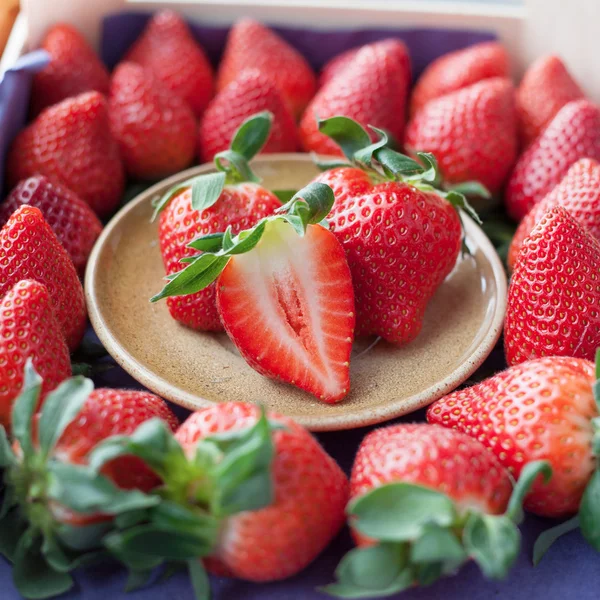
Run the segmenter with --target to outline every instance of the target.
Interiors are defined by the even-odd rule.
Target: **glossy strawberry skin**
[[[554,474],[548,484],[536,482],[525,500],[525,508],[541,516],[560,517],[576,512],[584,490],[594,470],[594,461],[591,445],[593,433],[591,419],[598,415],[591,388],[594,380],[594,365],[587,360],[564,357],[548,357],[529,361],[513,367],[470,388],[454,392],[432,404],[427,413],[428,421],[461,431],[478,440],[496,455],[500,462],[517,478],[526,463],[537,460],[549,460]]]
[[[340,529],[345,519],[344,511],[348,497],[348,481],[340,468],[309,433],[289,419],[275,414],[269,414],[270,419],[286,427],[274,432],[275,456],[273,470],[275,493],[275,503],[258,511],[241,513],[228,519],[223,530],[219,547],[207,565],[211,570],[250,581],[269,581],[285,579],[304,569],[327,545]],[[250,426],[257,419],[257,407],[242,403],[223,403],[192,414],[180,427],[175,436],[190,457],[199,440],[211,435]]]
[[[13,143],[8,157],[7,172],[11,188],[23,179],[40,174],[65,185],[91,206],[98,216],[105,216],[112,212],[120,200],[124,187],[124,173],[118,146],[110,132],[109,119],[106,99],[97,92],[88,92],[61,102],[44,110],[33,122],[19,133]]]
[[[217,82],[217,91],[223,90],[246,69],[257,69],[272,81],[278,89],[295,117],[299,117],[303,110],[314,95],[316,88],[315,74],[303,56],[272,30],[252,19],[244,18],[235,23],[229,33],[224,53],[219,68]]]
[[[596,160],[586,158],[580,160],[573,164],[561,182],[541,201],[530,210],[519,225],[510,246],[507,260],[509,268],[513,269],[515,265],[524,240],[547,211],[556,206],[560,205],[583,226],[598,240],[600,240],[600,165]]]
[[[391,39],[364,46],[357,53],[351,63],[318,92],[306,109],[300,123],[300,137],[304,149],[326,155],[340,155],[340,149],[331,139],[318,131],[316,117],[320,119],[341,115],[349,117],[360,123],[365,128],[369,125],[384,129],[399,141],[403,139],[407,98],[411,75],[409,55],[405,45],[398,40]]]
[[[516,102],[519,127],[519,131],[523,146],[527,146],[538,137],[562,107],[572,101],[584,98],[584,93],[568,71],[566,67],[559,57],[552,55],[541,57],[529,66],[516,92]]]
[[[506,50],[499,42],[483,42],[463,49],[448,53],[429,64],[417,82],[411,97],[410,112],[413,116],[428,102],[434,99],[463,88],[483,80],[497,77],[506,78],[510,76],[509,58]]]
[[[64,339],[60,325],[55,318],[50,295],[44,285],[32,280],[22,280],[17,283],[5,294],[0,303],[0,424],[10,431],[12,403],[20,392],[23,384],[24,370],[27,359],[31,358],[34,367],[43,380],[40,405],[46,395],[60,383],[71,376],[71,366],[68,348]]]
[[[82,287],[71,259],[37,208],[23,204],[12,216],[0,231],[0,297],[19,281],[25,279],[33,279],[45,285],[51,298],[55,316],[60,325],[70,350],[76,349],[83,336],[86,323],[86,307]]]
[[[571,216],[561,207],[555,207],[545,214],[524,242],[513,273],[509,290],[504,335],[507,363],[511,365],[542,356],[572,356],[593,360],[597,349],[600,345],[600,243],[594,238]]]
[[[507,185],[505,196],[506,209],[512,218],[519,221],[559,183],[573,164],[582,157],[600,160],[600,109],[585,99],[567,103],[556,115],[540,135],[518,159]]]
[[[324,65],[319,76],[319,88],[320,88],[327,84],[335,77],[341,73],[353,61],[360,50],[361,50],[362,46],[349,49],[335,56]]]
[[[454,208],[438,195],[425,193],[403,183],[382,183],[374,186],[364,171],[352,168],[338,168],[323,173],[315,179],[333,188],[336,200],[329,217],[331,228],[344,248],[352,274],[357,310],[356,335],[378,335],[391,342],[401,344],[413,340],[421,330],[426,305],[438,287],[454,267],[460,250],[462,236],[460,220]]]
[[[109,103],[111,131],[119,144],[126,171],[130,176],[141,179],[160,179],[187,168],[193,160],[196,136],[196,122],[193,112],[186,102],[153,76],[152,72],[136,64],[124,62],[117,66],[112,78]]]
[[[230,224],[234,235],[253,226],[262,218],[271,214],[281,205],[277,197],[264,188],[252,183],[244,183],[233,186],[226,186],[216,204],[202,212],[193,210],[191,204],[191,190],[187,189],[173,199],[161,213],[159,224],[159,241],[164,265],[167,275],[182,270],[181,258],[194,255],[198,252],[186,246],[200,235],[225,231]],[[223,331],[215,303],[215,284],[210,286],[194,294],[168,298],[167,303],[171,316],[190,328],[205,331]]]
[[[77,464],[85,464],[88,456],[95,446],[107,438],[116,435],[130,435],[144,422],[152,418],[159,418],[166,423],[171,431],[175,432],[179,424],[178,419],[163,400],[157,396],[148,392],[107,388],[99,388],[92,392],[75,420],[68,426],[58,442],[53,454],[61,461]],[[102,471],[108,477],[121,489],[139,489],[143,491],[149,491],[159,483],[157,476],[137,457],[123,456],[107,462]]]
[[[198,153],[201,162],[210,162],[218,152],[228,149],[238,127],[251,116],[262,111],[269,111],[273,116],[271,130],[268,140],[261,150],[262,153],[293,152],[298,148],[296,125],[293,116],[278,90],[269,78],[257,70],[246,70],[219,93],[211,102],[203,116],[200,126],[198,140]]]
[[[20,206],[25,204],[38,208],[71,258],[80,276],[83,275],[88,258],[94,244],[102,230],[102,224],[88,205],[84,202],[74,193],[63,185],[51,182],[48,178],[41,175],[37,175],[20,182],[12,191],[0,207],[0,226],[4,225],[10,217]]]
[[[466,434],[436,425],[418,424],[400,424],[377,429],[367,435],[361,443],[355,458],[350,479],[350,495],[353,500],[380,486],[391,483],[404,482],[423,486],[445,494],[454,500],[459,510],[477,509],[486,514],[501,514],[506,510],[512,490],[512,484],[508,473],[492,453],[487,451],[481,443]],[[371,545],[371,541],[354,530],[354,536],[359,546]]]
[[[267,225],[260,241],[252,252],[232,257],[216,281],[217,307],[222,322],[230,338],[249,365],[264,376],[296,386],[327,403],[335,403],[343,399],[351,389],[349,368],[355,324],[355,307],[351,274],[343,248],[333,233],[319,225],[310,225],[301,239],[290,224],[278,221]]]
[[[35,116],[42,110],[67,98],[89,91],[96,91],[104,94],[108,94],[109,84],[109,75],[106,68],[81,34],[73,26],[66,24],[57,24],[49,30],[41,44],[41,48],[49,54],[50,63],[32,77],[31,112]]]
[[[510,79],[494,78],[485,80],[428,102],[415,116],[407,126],[405,146],[412,153],[419,151],[432,152],[439,161],[440,169],[446,182],[452,184],[468,181],[479,181],[493,193],[499,190],[507,177],[517,157],[517,144],[514,102],[514,91]]]
[[[167,88],[187,102],[196,116],[200,117],[212,97],[214,90],[214,78],[212,68],[201,46],[196,42],[184,20],[174,11],[164,10],[157,13],[150,21],[142,34],[125,56],[124,60],[136,63],[150,70]]]

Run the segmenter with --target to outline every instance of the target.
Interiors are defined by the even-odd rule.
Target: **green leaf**
[[[424,172],[419,175],[419,180],[427,183],[436,188],[440,186],[441,176],[437,160],[432,153],[418,152],[415,154],[424,166]]]
[[[0,508],[0,523],[8,513],[14,506],[18,504],[18,497],[17,492],[14,485],[9,484],[4,487],[2,500],[2,504]]]
[[[405,544],[381,544],[364,548],[356,548],[347,553],[342,560],[336,570],[337,583],[332,584],[321,589],[326,593],[333,596],[343,598],[371,598],[388,596],[402,591],[412,586],[413,582],[412,570],[407,566],[407,549]]]
[[[218,172],[205,174],[198,177],[193,180],[191,188],[191,204],[193,209],[199,211],[203,211],[213,206],[217,201],[221,195],[225,185],[226,173]]]
[[[155,209],[151,218],[151,222],[155,221],[157,217],[168,204],[174,198],[184,191],[190,188],[197,176],[196,176],[175,185],[168,190],[164,195],[159,197],[154,201],[152,202],[154,209]]]
[[[548,529],[538,536],[535,542],[533,552],[533,562],[534,566],[537,566],[545,554],[557,539],[566,534],[580,528],[579,516],[575,516],[570,519],[558,525]]]
[[[197,600],[210,600],[210,583],[205,568],[200,560],[195,559],[187,561],[189,574],[193,589],[195,598]]]
[[[387,133],[383,130],[369,125],[369,129],[376,133],[379,139],[375,142],[354,152],[354,161],[367,167],[371,167],[374,153],[381,148],[387,145],[389,140]]]
[[[452,526],[457,520],[456,508],[452,500],[443,494],[418,485],[406,483],[391,483],[374,489],[350,503],[348,512],[356,529],[366,536],[380,541],[399,542],[413,540],[423,535],[427,525],[434,524],[444,527]]]
[[[131,592],[139,589],[147,585],[151,579],[154,571],[154,569],[130,569],[128,575],[124,590],[126,593]]]
[[[313,162],[321,171],[325,171],[337,168],[352,168],[355,166],[348,162],[347,162],[340,158],[330,159],[321,160],[317,154],[313,152],[311,156]]]
[[[431,585],[441,577],[444,573],[443,563],[437,562],[428,563],[426,562],[417,564],[416,575],[418,585],[423,587]]]
[[[162,557],[144,552],[139,553],[134,551],[129,548],[124,538],[130,535],[134,529],[122,532],[111,532],[104,537],[103,542],[109,554],[124,564],[129,570],[136,571],[142,571],[151,570],[161,565],[164,561]]]
[[[447,562],[458,565],[467,560],[467,555],[455,533],[451,530],[432,525],[427,525],[422,536],[417,539],[412,543],[410,551],[410,560],[414,563],[431,563],[438,562],[443,563]]]
[[[154,302],[170,296],[179,296],[194,293],[206,287],[215,281],[225,267],[229,260],[229,256],[221,256],[205,252],[172,278],[158,294],[151,298],[150,302]]]
[[[348,160],[352,161],[356,152],[367,147],[371,144],[370,136],[360,124],[350,118],[342,116],[336,116],[323,120],[317,119],[318,130],[333,140],[341,149]]]
[[[106,558],[106,553],[103,549],[93,552],[81,552],[68,548],[64,548],[54,536],[46,534],[43,539],[41,551],[45,559],[51,568],[58,572],[67,573],[83,565],[88,565]]]
[[[463,543],[467,552],[476,562],[486,577],[500,579],[505,577],[517,558],[520,546],[520,533],[515,523],[506,516],[487,515],[472,513],[467,520],[463,534]]]
[[[218,169],[226,174],[226,182],[233,185],[238,183],[247,182],[259,183],[260,179],[251,169],[245,157],[237,152],[230,150],[225,150],[216,155],[214,161]]]
[[[523,501],[525,497],[538,477],[541,476],[546,484],[550,479],[552,475],[552,470],[548,461],[534,461],[525,465],[521,471],[519,478],[513,490],[506,513],[507,516],[513,520],[517,524],[521,523],[524,517],[522,507]]]
[[[450,191],[445,194],[446,200],[452,204],[455,208],[464,210],[477,224],[482,225],[482,222],[479,216],[472,206],[469,203],[464,195],[460,194],[455,191]]]
[[[192,533],[204,539],[209,545],[213,545],[217,543],[221,525],[220,520],[209,514],[193,511],[179,504],[164,499],[160,504],[150,510],[149,517],[153,525],[167,531],[182,531],[188,533]]]
[[[8,439],[6,431],[3,426],[0,425],[0,468],[6,468],[12,466],[16,463],[16,458],[11,445]]]
[[[248,161],[258,154],[268,139],[271,129],[273,118],[273,114],[267,111],[263,111],[252,116],[245,120],[236,132],[230,145],[230,149],[244,157]]]
[[[22,518],[20,511],[18,508],[11,511],[0,520],[0,553],[11,562],[14,562],[15,556],[19,541],[27,528],[28,524],[26,520]]]
[[[60,462],[52,460],[47,465],[50,476],[48,488],[48,496],[52,499],[79,513],[88,514],[100,513],[114,515],[124,511],[149,507],[153,506],[160,502],[160,497],[147,495],[137,490],[124,490],[116,487],[112,482],[89,467]]]
[[[600,551],[600,471],[596,470],[592,476],[585,490],[580,504],[579,515],[580,527],[583,535],[587,541],[595,550]]]
[[[388,148],[383,147],[375,152],[375,157],[387,175],[392,178],[398,178],[411,177],[422,174],[424,170],[420,164],[411,158]]]
[[[468,181],[451,186],[448,190],[456,192],[467,197],[480,197],[488,200],[491,199],[491,194],[489,191],[484,185],[477,181]]]
[[[67,427],[81,411],[82,407],[94,388],[93,381],[77,376],[66,380],[47,396],[42,407],[39,422],[39,435],[40,451],[46,458],[55,446]]]
[[[222,249],[224,234],[222,233],[211,233],[197,238],[188,244],[188,247],[205,252],[217,252]],[[189,257],[191,262],[195,260],[198,257]]]
[[[62,523],[57,523],[55,527],[54,532],[57,538],[66,548],[80,552],[93,550],[101,547],[102,538],[112,529],[112,523],[109,521],[101,521],[103,522],[94,523],[87,525],[69,525]]]
[[[288,202],[297,194],[297,190],[273,190],[272,193],[284,204]]]
[[[38,404],[42,385],[42,379],[35,370],[31,357],[26,361],[23,388],[14,403],[12,410],[12,433],[14,438],[18,441],[26,461],[34,452],[32,443],[31,434],[32,419]]]
[[[33,600],[53,597],[66,592],[73,586],[73,581],[70,575],[56,571],[49,565],[40,552],[39,542],[34,541],[26,534],[21,537],[16,551],[13,572],[13,579],[20,594],[28,600]]]

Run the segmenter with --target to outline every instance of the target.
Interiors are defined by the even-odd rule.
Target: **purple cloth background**
[[[523,549],[515,567],[507,580],[502,582],[486,581],[474,565],[468,565],[458,576],[440,581],[430,588],[411,590],[396,597],[408,600],[423,600],[443,597],[448,600],[488,600],[493,597],[520,600],[542,597],[549,599],[580,598],[595,598],[600,581],[599,560],[592,550],[588,548],[579,533],[570,534],[551,550],[539,567],[533,569],[529,559],[535,537],[550,522],[530,516],[523,526]],[[327,32],[285,28],[276,28],[284,37],[304,54],[316,69],[330,58],[345,49],[389,36],[399,37],[405,41],[410,49],[415,77],[434,57],[493,37],[483,32],[432,30],[360,30]],[[284,582],[262,585],[251,584],[222,578],[212,578],[214,600],[317,600],[327,598],[314,589],[331,581],[335,567],[340,558],[351,546],[349,534],[345,529],[323,554],[306,570],[294,578]],[[71,592],[63,596],[64,600],[104,600],[109,597],[115,600],[191,600],[192,593],[186,574],[179,574],[166,582],[128,594],[124,594],[125,572],[111,564],[81,570],[76,574],[77,585]],[[46,54],[38,51],[24,57],[5,76],[0,85],[0,186],[2,182],[5,154],[12,138],[25,121],[31,73],[45,64]],[[144,27],[148,16],[139,14],[121,14],[108,17],[105,21],[101,55],[106,64],[113,67]],[[348,473],[356,448],[369,429],[358,429],[353,431],[318,434],[318,439]],[[226,29],[206,28],[193,23],[194,34],[204,46],[213,62],[217,63],[225,41]],[[140,388],[118,365],[94,378],[97,386]],[[17,600],[19,596],[13,587],[9,564],[0,559],[0,600]],[[505,367],[502,349],[500,344],[476,375],[480,378]],[[425,420],[422,411],[400,420],[409,422]],[[87,340],[95,340],[94,331],[88,330]],[[186,411],[175,406],[180,417],[185,418]]]

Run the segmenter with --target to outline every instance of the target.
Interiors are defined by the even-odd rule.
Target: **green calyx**
[[[67,380],[46,397],[35,427],[34,417],[40,398],[42,382],[30,360],[26,363],[22,392],[14,403],[11,416],[13,438],[17,449],[10,444],[6,431],[0,427],[0,464],[4,469],[4,497],[0,515],[0,552],[14,564],[13,575],[16,586],[24,598],[45,598],[64,592],[74,584],[68,572],[80,565],[96,560],[102,553],[102,538],[110,526],[105,522],[74,526],[66,524],[57,515],[66,509],[82,516],[104,514],[154,504],[154,500],[134,491],[121,491],[104,477],[86,467],[60,462],[52,453],[66,428],[76,417],[93,389],[93,382],[80,376]]]
[[[578,515],[558,525],[547,530],[540,535],[535,543],[533,560],[534,564],[538,564],[544,555],[555,541],[563,535],[579,528],[589,545],[597,551],[600,551],[600,416],[597,416],[590,421],[593,429],[592,452],[596,460],[596,467],[584,492],[580,505]],[[595,360],[595,380],[592,386],[593,393],[597,411],[600,415],[600,349],[597,349]]]
[[[337,160],[322,162],[315,158],[316,165],[324,170],[344,166],[358,167],[368,172],[374,182],[397,181],[406,183],[423,191],[436,193],[445,198],[456,208],[464,211],[479,224],[481,224],[479,217],[467,200],[466,195],[490,198],[489,191],[478,182],[467,182],[451,188],[444,188],[438,163],[433,154],[420,152],[416,152],[417,161],[392,149],[389,137],[385,131],[372,126],[368,126],[378,139],[373,143],[368,132],[356,121],[344,116],[335,116],[330,118],[318,121],[318,130],[332,139],[341,149],[348,162]]]
[[[234,135],[229,149],[215,155],[214,162],[217,172],[200,175],[177,184],[168,190],[163,196],[159,197],[153,202],[154,210],[152,222],[168,204],[172,199],[183,191],[191,187],[192,196],[191,203],[194,210],[202,211],[214,205],[219,198],[225,186],[246,182],[260,182],[260,178],[250,168],[249,163],[260,151],[268,139],[272,125],[273,115],[266,110],[250,117],[242,123]]]
[[[187,562],[197,599],[207,597],[208,582],[199,559],[213,554],[218,541],[223,522],[230,516],[243,511],[255,511],[270,505],[274,500],[274,488],[272,476],[272,464],[275,452],[272,437],[274,430],[281,428],[278,424],[269,422],[263,409],[259,418],[254,425],[245,429],[217,434],[199,441],[191,456],[187,456],[164,422],[154,419],[145,422],[130,436],[116,436],[103,442],[90,454],[90,467],[97,472],[107,462],[123,455],[133,455],[139,457],[163,479],[163,485],[155,491],[158,503],[145,509],[124,512],[115,519],[117,529],[106,536],[104,542],[111,555],[116,557],[138,576],[167,561]]]
[[[264,218],[252,228],[233,236],[230,227],[223,233],[215,233],[202,236],[191,242],[188,246],[200,252],[198,255],[182,259],[182,263],[187,266],[180,271],[166,278],[168,282],[160,293],[151,298],[152,303],[167,297],[191,294],[203,289],[215,281],[233,256],[252,251],[261,240],[265,232],[273,223],[282,221],[291,225],[300,237],[304,236],[308,226],[318,224],[327,227],[325,219],[333,205],[334,197],[332,190],[325,184],[313,182],[293,195],[289,201],[280,207],[274,215]]]
[[[520,534],[517,526],[523,518],[521,506],[523,498],[537,477],[541,475],[548,479],[552,473],[547,462],[539,461],[526,465],[514,489],[506,513],[502,515],[488,515],[472,510],[460,514],[453,500],[444,494],[418,485],[406,483],[392,483],[374,489],[350,503],[347,510],[352,527],[361,534],[377,542],[374,546],[354,549],[343,558],[336,571],[337,582],[322,589],[327,593],[339,598],[372,598],[389,596],[416,585],[430,585],[442,576],[453,574],[471,558],[488,578],[504,578],[518,555],[520,544]]]

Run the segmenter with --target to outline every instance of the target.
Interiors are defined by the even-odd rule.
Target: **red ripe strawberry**
[[[160,179],[184,169],[193,161],[196,136],[196,124],[193,112],[185,101],[156,80],[150,71],[133,63],[124,62],[117,66],[112,78],[109,103],[111,131],[119,144],[126,171],[130,176],[142,179]]]
[[[89,92],[65,100],[45,110],[28,126],[19,133],[14,141],[8,157],[7,172],[11,188],[23,179],[39,174],[44,175],[65,185],[91,206],[99,216],[106,216],[117,206],[124,188],[124,175],[118,146],[110,132],[107,104],[103,96],[97,92]]]
[[[332,230],[344,248],[353,279],[357,314],[356,335],[378,335],[393,343],[406,343],[414,339],[421,330],[425,309],[434,292],[454,267],[461,247],[462,232],[460,220],[455,208],[439,195],[422,191],[411,185],[399,182],[373,183],[368,173],[359,169],[343,167],[324,172],[314,180],[329,185],[333,190],[336,200],[329,218]]]
[[[136,63],[146,68],[169,89],[188,103],[197,117],[201,115],[212,97],[214,88],[213,71],[202,47],[196,42],[184,20],[175,12],[168,10],[159,12],[151,19],[143,33],[126,55],[124,60]]]
[[[4,225],[15,211],[22,205],[29,205],[39,209],[61,243],[69,255],[79,274],[83,275],[88,258],[94,244],[102,229],[102,224],[88,205],[69,189],[57,183],[53,183],[47,178],[41,175],[36,175],[19,183],[11,192],[0,208],[0,225]]]
[[[70,97],[89,91],[96,91],[107,95],[109,87],[109,75],[107,70],[83,36],[73,26],[66,24],[57,24],[48,31],[40,47],[49,54],[50,62],[44,69],[34,75],[32,80],[31,109],[34,116],[47,107]]]
[[[339,530],[344,521],[344,510],[348,496],[348,482],[340,468],[309,433],[288,418],[269,413],[269,419],[286,427],[273,433],[274,456],[271,468],[274,496],[273,503],[259,510],[243,512],[228,518],[220,537],[221,541],[210,555],[209,568],[220,573],[250,581],[270,581],[288,578],[302,570],[324,549]],[[191,460],[199,441],[212,436],[239,431],[256,423],[258,412],[256,406],[240,403],[224,403],[193,414],[184,422],[175,437]]]
[[[560,205],[596,238],[600,241],[600,164],[592,159],[582,159],[573,164],[561,182],[541,201],[533,207],[521,222],[514,236],[510,246],[507,261],[510,269],[514,268],[524,240],[531,232],[537,223],[551,208]]]
[[[181,259],[198,253],[187,245],[199,236],[223,231],[231,227],[233,234],[252,227],[262,218],[273,213],[281,204],[277,197],[256,183],[243,183],[225,186],[217,202],[212,206],[204,210],[195,210],[192,206],[192,196],[191,185],[185,188],[169,202],[160,215],[159,228],[159,242],[167,276],[176,273],[182,269]],[[193,329],[208,331],[222,331],[223,327],[218,314],[215,301],[215,285],[210,286],[191,295],[168,298],[167,302],[171,316],[185,325]]]
[[[519,158],[508,182],[505,195],[506,208],[513,219],[520,220],[559,183],[573,164],[581,158],[591,158],[600,161],[600,109],[585,99],[567,103],[556,115],[542,133]]]
[[[527,70],[517,90],[516,101],[520,135],[524,146],[529,145],[534,139],[538,137],[562,107],[570,102],[584,97],[584,93],[568,71],[561,59],[553,55],[538,58]]]
[[[316,85],[315,75],[310,66],[301,54],[273,31],[255,20],[244,18],[235,23],[229,33],[224,53],[218,70],[217,90],[221,91],[240,76],[245,69],[258,69],[276,85],[295,117],[299,116],[315,93]]]
[[[30,280],[24,280],[15,284],[6,294],[0,303],[0,424],[8,430],[11,424],[11,412],[13,402],[20,392],[23,384],[23,372],[26,360],[31,357],[34,366],[44,379],[40,401],[63,380],[69,378],[71,374],[69,351],[63,336],[61,328],[55,318],[49,293],[43,284]]]
[[[39,209],[24,204],[12,216],[0,231],[0,298],[11,288],[22,279],[33,279],[45,285],[51,298],[55,316],[61,328],[69,348],[74,351],[82,339],[86,323],[86,309],[82,287],[71,259],[43,217]]]
[[[463,49],[448,53],[430,63],[417,82],[412,93],[410,111],[413,116],[428,102],[436,98],[469,86],[482,80],[498,77],[505,78],[510,77],[510,69],[508,53],[500,43],[494,42],[483,42]]]
[[[351,64],[363,46],[352,48],[341,53],[335,56],[324,65],[319,76],[319,89],[325,85],[344,70],[347,66]]]
[[[452,574],[470,559],[475,560],[487,577],[504,578],[518,554],[520,538],[516,524],[522,519],[520,500],[533,479],[541,471],[548,472],[548,466],[532,465],[517,486],[511,499],[512,484],[510,476],[493,454],[487,451],[482,444],[463,433],[428,424],[401,424],[376,430],[366,436],[358,449],[351,475],[351,500],[347,508],[350,524],[359,548],[348,553],[336,571],[338,582],[324,589],[330,594],[344,598],[358,598],[391,596],[415,585],[429,585],[443,575]]]
[[[444,180],[451,185],[471,180],[479,181],[492,193],[500,189],[517,157],[517,141],[513,85],[508,79],[493,77],[428,102],[414,117],[407,126],[405,145],[410,152],[421,151],[436,154]]]
[[[398,40],[390,39],[365,46],[359,50],[351,63],[318,92],[307,108],[300,123],[300,136],[304,149],[322,154],[340,154],[340,150],[334,142],[319,131],[316,118],[323,119],[339,115],[344,115],[357,121],[364,127],[371,125],[385,130],[398,141],[402,140],[404,131],[407,96],[410,83],[410,62],[407,49],[403,43]]]
[[[272,129],[266,144],[262,149],[262,153],[292,152],[297,149],[298,141],[294,117],[270,78],[257,70],[252,69],[245,71],[217,94],[208,107],[201,121],[198,140],[198,152],[201,162],[211,162],[215,155],[229,147],[236,131],[243,122],[254,114],[263,111],[269,111],[273,117]]]
[[[573,356],[592,360],[600,343],[600,244],[570,215],[561,207],[555,207],[545,214],[524,242],[513,273],[509,290],[504,335],[507,363],[511,365],[544,356]]]
[[[459,430],[478,440],[494,453],[505,467],[517,478],[527,462],[541,459],[549,461],[554,474],[548,484],[536,483],[525,500],[525,508],[542,516],[559,517],[577,512],[585,488],[594,470],[594,457],[592,451],[593,426],[590,420],[598,414],[592,389],[595,378],[593,364],[587,360],[564,357],[547,357],[529,361],[513,367],[470,388],[454,392],[432,404],[427,413],[428,421]]]

